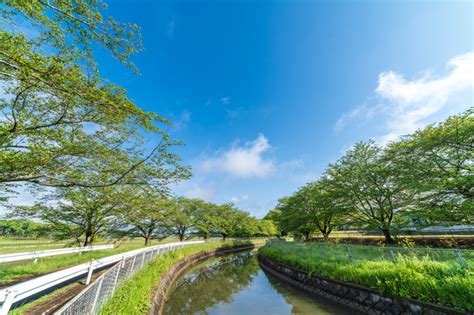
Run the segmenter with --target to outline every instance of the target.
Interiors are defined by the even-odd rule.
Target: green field
[[[462,268],[453,251],[403,250],[395,252],[395,256],[390,255],[390,251],[382,247],[356,246],[352,245],[349,253],[348,245],[329,245],[276,242],[260,249],[260,254],[267,258],[305,270],[314,275],[364,285],[378,290],[384,294],[397,297],[414,299],[427,302],[432,302],[466,311],[474,311],[474,257],[473,252],[463,253],[468,268]],[[396,262],[391,262],[394,256]]]

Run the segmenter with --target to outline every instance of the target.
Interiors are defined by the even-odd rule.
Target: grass
[[[427,302],[432,302],[465,311],[474,311],[474,273],[472,269],[461,267],[452,251],[423,251],[418,252],[401,250],[395,257],[396,263],[391,262],[391,256],[386,255],[388,249],[364,246],[351,246],[353,260],[349,262],[349,254],[347,245],[332,245],[302,244],[277,242],[260,249],[260,254],[270,259],[307,271],[310,275],[314,274],[320,276],[363,285],[376,289],[386,295],[404,298],[409,298]],[[435,257],[429,255],[436,252]],[[474,258],[471,253],[469,258]]]
[[[185,247],[176,251],[169,252],[154,259],[130,278],[124,281],[111,298],[101,310],[101,314],[146,314],[151,306],[151,301],[156,285],[164,273],[177,261],[186,256],[202,251],[235,245],[239,245],[251,242],[228,241],[230,242],[212,242]]]

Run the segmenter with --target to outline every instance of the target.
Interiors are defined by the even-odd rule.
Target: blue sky
[[[260,218],[274,206],[278,198],[289,194],[306,182],[317,179],[327,164],[334,161],[356,141],[373,138],[383,144],[430,122],[434,122],[473,106],[474,10],[472,1],[241,1],[124,1],[109,1],[108,12],[120,21],[131,21],[141,26],[145,51],[133,58],[143,74],[137,77],[110,58],[99,56],[102,75],[127,89],[131,98],[144,109],[156,112],[175,122],[172,133],[175,138],[184,140],[186,146],[178,150],[185,164],[193,166],[194,178],[174,188],[177,193],[216,202],[231,201]]]

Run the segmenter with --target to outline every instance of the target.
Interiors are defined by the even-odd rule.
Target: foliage
[[[48,237],[52,234],[53,230],[52,226],[48,224],[35,222],[30,220],[0,220],[0,236],[13,237],[30,237],[39,238]]]
[[[401,210],[408,207],[412,203],[413,195],[401,181],[397,181],[398,170],[394,163],[385,155],[383,149],[372,141],[366,143],[358,143],[350,150],[335,164],[329,166],[328,174],[333,178],[334,185],[341,194],[345,200],[347,209],[350,209],[348,213],[355,221],[378,229],[383,232],[387,243],[394,243],[390,231],[391,226],[396,216],[397,210]]]
[[[421,301],[437,303],[466,311],[474,311],[474,273],[469,269],[464,269],[460,267],[454,256],[449,261],[435,261],[428,258],[405,257],[398,257],[396,263],[367,258],[350,263],[347,258],[347,249],[343,252],[324,252],[315,246],[278,243],[272,243],[272,245],[261,248],[260,253],[267,258],[302,269],[319,276],[372,287],[387,295],[404,298],[413,298]]]
[[[166,223],[170,218],[175,207],[172,200],[160,194],[150,191],[142,189],[132,189],[120,194],[120,204],[118,212],[118,218],[122,223],[124,231],[131,226],[132,228],[127,231],[129,235],[141,237],[145,239],[145,247],[149,243],[152,237],[160,239],[166,238],[169,235]]]
[[[59,201],[53,205],[49,205],[45,203],[37,203],[32,206],[22,206],[16,207],[12,215],[17,216],[25,216],[39,219],[52,225],[58,238],[75,238],[78,242],[82,240],[84,246],[88,246],[92,244],[97,236],[111,228],[116,221],[116,215],[119,204],[118,195],[110,188],[83,189],[73,188],[62,189],[55,191],[54,196]]]
[[[0,183],[2,190],[14,188],[19,183],[34,184],[33,187],[43,186],[62,187],[100,187],[121,184],[147,184],[159,187],[189,176],[188,170],[180,166],[178,157],[169,148],[180,143],[170,139],[167,133],[161,129],[171,123],[155,113],[147,113],[129,100],[124,89],[101,78],[95,66],[92,49],[98,42],[125,64],[130,54],[140,50],[139,33],[134,25],[120,25],[110,17],[103,21],[98,3],[79,0],[69,1],[19,1],[9,0],[0,9],[4,25],[0,30],[0,85],[2,89],[0,104]],[[10,28],[20,16],[30,24],[32,30],[39,31],[39,38],[33,39],[20,29]],[[144,145],[146,138],[153,139],[154,145],[150,148]]]
[[[415,202],[418,206],[417,211],[412,211],[411,216],[427,219],[431,222],[446,224],[470,224],[474,223],[474,166],[474,107],[464,113],[449,118],[445,121],[438,125],[431,125],[408,136],[403,137],[401,141],[393,143],[388,147],[388,154],[392,156],[396,163],[399,174],[400,181],[406,182],[417,195]]]

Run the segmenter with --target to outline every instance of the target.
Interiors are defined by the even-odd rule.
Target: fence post
[[[94,268],[93,263],[95,261],[91,261],[89,267],[85,285],[89,285],[90,283]]]
[[[456,249],[455,252],[456,257],[462,268],[466,268],[467,267],[465,262],[461,254],[461,251],[458,249]]]
[[[390,248],[389,252],[392,262],[395,263],[396,261],[396,257],[393,250],[391,249]]]
[[[134,255],[133,258],[132,265],[130,269],[130,273],[133,273],[135,265],[137,255]]]
[[[0,307],[0,315],[7,315],[13,303],[16,293],[15,291],[7,291],[6,297],[3,303]]]
[[[351,263],[353,262],[352,251],[351,245],[349,245],[347,246],[348,250],[348,254],[349,262]]]
[[[104,277],[103,276],[100,280],[99,284],[98,282],[98,287],[93,301],[91,310],[91,314],[94,314],[94,312],[96,308],[96,306],[100,292],[102,285]]]
[[[140,268],[142,268],[144,266],[146,254],[146,251],[144,251],[142,255],[142,259]]]

